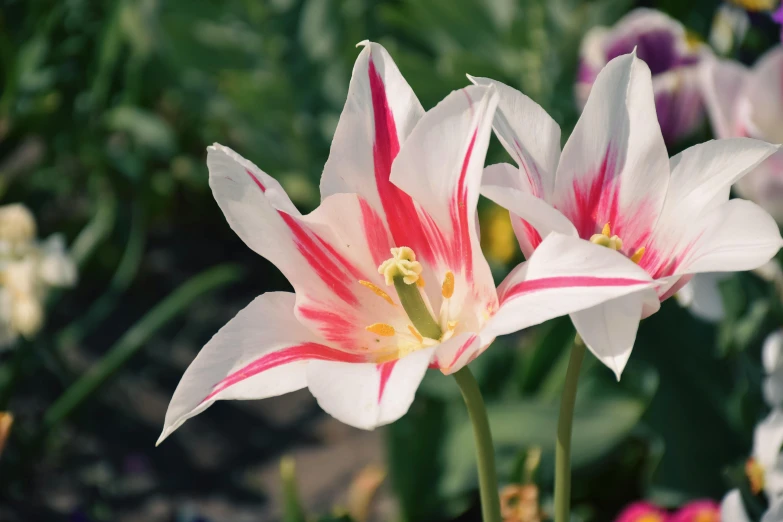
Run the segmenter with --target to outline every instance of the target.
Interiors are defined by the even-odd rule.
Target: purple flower
[[[599,71],[610,61],[618,56],[629,53],[636,49],[636,55],[647,63],[652,74],[657,115],[665,141],[671,144],[693,132],[703,120],[703,106],[698,83],[697,64],[710,52],[706,45],[692,42],[687,36],[684,28],[679,22],[656,10],[639,8],[629,13],[611,28],[597,27],[590,30],[582,42],[576,88],[577,101],[583,106]]]

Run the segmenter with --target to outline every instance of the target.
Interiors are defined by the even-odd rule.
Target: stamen
[[[448,321],[447,325],[448,329],[448,330],[453,331],[456,327],[458,323],[459,322],[455,320],[453,321]]]
[[[386,284],[390,286],[394,284],[394,280],[395,276],[402,276],[404,283],[410,285],[417,282],[423,269],[422,265],[416,261],[416,255],[410,247],[391,248],[391,253],[393,257],[383,262],[378,268],[378,272],[384,276]]]
[[[424,276],[419,275],[418,280],[417,278],[416,283],[417,287],[422,288],[425,286],[425,281],[423,277]]]
[[[607,247],[618,252],[622,249],[623,243],[619,236],[615,235],[610,237],[611,231],[610,224],[606,223],[602,229],[601,233],[591,235],[590,241],[601,246]]]
[[[390,304],[394,306],[394,303],[392,299],[389,295],[376,285],[368,281],[358,280],[359,284],[363,285],[371,290],[377,295],[385,300]]]
[[[394,336],[396,332],[394,328],[390,325],[383,323],[375,323],[365,328],[366,331],[373,333],[377,335],[387,337]]]
[[[419,343],[422,343],[424,340],[423,336],[416,330],[416,328],[411,325],[408,325],[408,328],[412,335],[416,338]]]
[[[745,467],[745,472],[750,484],[751,491],[755,494],[759,494],[764,489],[765,483],[765,469],[759,464],[757,460],[753,458],[749,458],[746,462]]]
[[[450,271],[446,271],[445,278],[442,285],[442,296],[447,299],[452,297],[454,290],[455,283],[454,274]]]
[[[643,256],[646,250],[645,247],[640,247],[640,248],[636,250],[630,259],[635,263],[638,264]]]

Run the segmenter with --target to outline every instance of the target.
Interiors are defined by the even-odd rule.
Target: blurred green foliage
[[[631,0],[495,0],[266,0],[185,1],[139,0],[3,0],[0,21],[0,202],[23,201],[34,210],[44,231],[65,231],[82,272],[79,290],[58,297],[36,361],[29,363],[25,375],[44,375],[49,403],[76,381],[81,372],[67,362],[68,347],[85,347],[98,358],[111,346],[132,346],[100,379],[101,383],[142,346],[121,334],[179,285],[204,269],[229,259],[245,266],[247,287],[228,298],[234,308],[244,305],[252,294],[287,287],[279,273],[244,249],[226,225],[208,189],[204,147],[216,141],[236,149],[279,180],[302,211],[318,205],[318,180],[345,97],[358,42],[369,38],[384,44],[427,109],[466,82],[465,73],[494,78],[516,87],[538,102],[562,125],[564,139],[578,118],[572,90],[580,38],[594,24],[611,24],[634,5]],[[609,521],[623,504],[647,495],[671,505],[699,496],[719,497],[732,483],[722,472],[748,454],[751,429],[763,410],[760,392],[759,346],[766,333],[783,321],[778,295],[753,275],[740,275],[724,283],[729,318],[718,328],[700,322],[671,302],[644,323],[627,373],[619,385],[604,367],[586,364],[578,398],[574,438],[575,502],[585,517]],[[387,429],[389,477],[404,521],[448,520],[476,507],[473,441],[458,389],[449,378],[430,372],[408,415]],[[486,394],[503,482],[519,481],[519,461],[531,446],[544,450],[539,479],[544,491],[550,489],[558,399],[573,333],[569,319],[563,318],[523,334],[501,339],[473,367]],[[717,1],[662,1],[655,3],[705,38]],[[759,32],[743,52],[754,56],[772,42]],[[0,489],[0,500],[28,494],[26,483]],[[155,325],[145,336],[160,335],[167,344],[176,334]],[[507,160],[494,142],[487,163]],[[498,263],[495,274],[501,278],[509,268]],[[21,426],[36,426],[36,415]]]

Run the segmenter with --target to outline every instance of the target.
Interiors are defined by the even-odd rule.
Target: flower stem
[[[581,338],[577,335],[572,349],[568,366],[559,415],[557,434],[555,474],[555,522],[568,522],[570,518],[571,474],[571,447],[572,425],[577,388],[580,371],[585,352],[585,346]]]
[[[483,522],[501,522],[499,499],[499,490],[494,458],[494,451],[487,413],[481,393],[476,380],[467,365],[454,374],[466,405],[473,428],[477,455],[482,516]]]

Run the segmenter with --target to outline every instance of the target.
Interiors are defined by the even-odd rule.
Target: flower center
[[[604,225],[601,233],[593,234],[590,239],[590,242],[603,246],[622,253],[623,243],[621,239],[618,235],[611,235],[610,223]],[[634,263],[638,264],[645,252],[645,247],[640,247],[629,257]]]
[[[377,344],[382,342],[382,338],[395,338],[396,349],[392,357],[397,358],[424,347],[428,347],[445,341],[452,337],[457,326],[457,321],[451,320],[447,306],[455,291],[455,278],[451,271],[446,272],[442,282],[441,291],[444,301],[439,315],[433,313],[428,300],[421,289],[425,285],[422,275],[423,267],[416,259],[414,251],[408,247],[391,248],[392,257],[383,262],[378,269],[388,286],[393,286],[410,323],[406,325],[381,323],[373,323],[364,329],[375,335]],[[396,306],[395,302],[388,293],[369,281],[358,281],[391,305]]]
[[[763,467],[756,459],[751,457],[746,461],[745,468],[745,472],[750,484],[751,491],[755,494],[759,494],[763,489],[765,485],[765,471]]]

